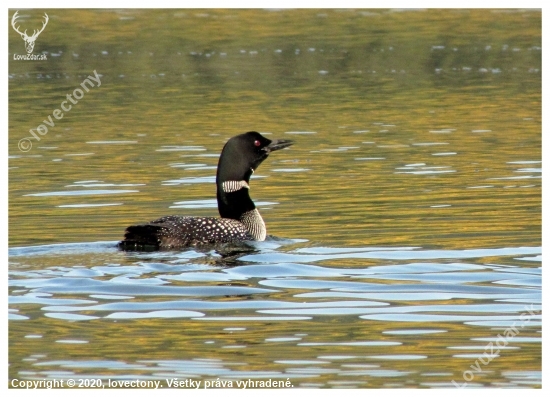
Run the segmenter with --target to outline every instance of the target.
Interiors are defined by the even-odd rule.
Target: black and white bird
[[[200,217],[172,215],[163,217],[145,224],[130,226],[125,231],[124,240],[119,243],[120,248],[126,250],[183,248],[191,246],[197,246],[240,242],[250,240],[263,241],[266,237],[266,229],[264,221],[249,194],[249,181],[252,174],[271,152],[288,147],[294,143],[290,140],[269,140],[257,132],[249,132],[230,138],[223,148],[218,164],[216,179],[218,211],[221,217]]]

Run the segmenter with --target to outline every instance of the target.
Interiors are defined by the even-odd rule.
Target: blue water
[[[521,330],[492,360],[505,363],[510,352],[528,354],[541,346],[541,247],[457,250],[431,250],[420,247],[367,247],[345,248],[309,246],[305,240],[272,239],[264,242],[254,242],[236,251],[197,250],[142,253],[118,251],[116,241],[10,248],[9,315],[12,325],[39,321],[43,326],[23,335],[27,348],[31,344],[36,347],[22,358],[14,377],[66,379],[86,376],[105,380],[133,378],[165,380],[171,377],[200,379],[289,378],[294,386],[335,387],[394,386],[455,387],[452,381],[470,386],[483,385],[476,379],[466,383],[463,374],[485,352],[489,343],[498,340],[498,334],[513,326]],[[128,325],[130,335],[162,326],[168,334],[155,334],[154,338],[174,344],[174,333],[184,340],[189,337],[187,329],[199,330],[200,339],[163,354],[165,358],[137,357],[127,351],[128,338],[115,323],[120,321]],[[117,360],[79,358],[71,359],[58,354],[66,346],[92,347],[102,339],[101,332],[64,332],[49,340],[64,323],[74,330],[85,330],[88,324],[118,330],[107,342],[116,353]],[[541,371],[493,371],[491,384],[502,386],[541,385]],[[269,358],[260,369],[244,355],[229,361],[219,349],[230,351],[265,351]],[[340,332],[324,335],[323,328],[332,323],[338,324]],[[348,335],[340,335],[342,322],[347,323]],[[45,355],[39,352],[51,349],[43,343],[59,346]],[[272,346],[284,346],[280,352],[271,353]],[[380,263],[360,266],[361,261]],[[364,326],[376,330],[365,332]],[[40,318],[55,320],[53,324]]]

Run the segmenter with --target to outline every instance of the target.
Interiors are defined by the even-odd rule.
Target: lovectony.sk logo
[[[18,14],[18,10],[13,15],[11,23],[13,28],[17,33],[21,35],[25,43],[25,48],[28,54],[22,55],[14,54],[14,60],[47,60],[46,54],[36,55],[32,54],[37,37],[42,33],[48,23],[49,19],[48,15],[44,12],[44,21],[41,30],[34,30],[31,36],[27,35],[27,29],[23,32],[20,31],[20,27],[15,25],[19,22],[17,22]]]

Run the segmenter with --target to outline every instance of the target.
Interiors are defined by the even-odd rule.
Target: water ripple
[[[541,247],[513,247],[463,250],[433,250],[420,247],[361,247],[351,248],[307,246],[305,241],[274,239],[254,243],[233,253],[225,249],[125,253],[116,249],[116,242],[50,245],[9,249],[9,321],[21,325],[40,317],[59,323],[87,324],[91,327],[119,327],[119,321],[138,338],[145,324],[170,333],[175,331],[166,322],[179,321],[173,341],[183,337],[187,343],[211,346],[218,352],[254,352],[257,346],[277,346],[273,367],[284,371],[236,371],[232,367],[239,364],[225,360],[207,361],[140,360],[124,362],[104,360],[51,360],[31,356],[32,370],[20,372],[18,376],[72,378],[83,368],[123,371],[143,379],[221,376],[227,379],[264,378],[302,379],[301,386],[308,386],[307,377],[319,379],[330,374],[346,379],[341,386],[352,385],[359,377],[396,379],[416,373],[402,370],[389,363],[428,363],[444,350],[448,360],[476,360],[486,346],[474,342],[492,343],[503,328],[521,326],[522,333],[499,353],[523,351],[531,346],[541,346],[542,306]],[[95,339],[69,333],[52,341],[60,345],[95,346]],[[48,332],[25,332],[25,343],[48,343]],[[337,332],[329,338],[324,331],[334,323],[338,327],[353,325],[351,334]],[[436,385],[438,378],[449,379],[453,375],[438,375],[432,370],[421,374]],[[196,328],[210,329],[207,337],[193,338]],[[456,336],[457,327],[464,327],[464,337]],[[474,332],[474,328],[488,330],[484,333]],[[118,375],[110,373],[108,379],[116,379]],[[96,373],[93,378],[107,379]]]

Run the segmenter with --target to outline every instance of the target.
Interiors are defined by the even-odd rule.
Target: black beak
[[[294,143],[292,140],[278,139],[280,140],[274,140],[267,146],[262,149],[268,153],[278,150],[283,149],[290,146]]]

